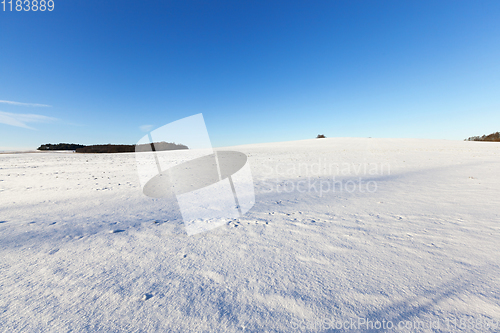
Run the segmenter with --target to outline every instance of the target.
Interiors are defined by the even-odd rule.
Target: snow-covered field
[[[41,153],[0,155],[0,332],[321,332],[334,331],[500,332],[500,143],[405,139],[334,138],[242,146],[227,148],[247,154],[255,184],[256,204],[245,216],[208,232],[187,236],[174,198],[152,199],[142,194],[133,154],[107,154]],[[171,152],[173,159],[183,152]]]

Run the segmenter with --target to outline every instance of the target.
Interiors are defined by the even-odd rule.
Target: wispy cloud
[[[1,103],[12,105],[20,106],[37,107],[51,107],[51,105],[40,104],[34,103],[24,103],[12,101],[0,100],[0,104]]]
[[[17,114],[5,112],[0,111],[0,124],[4,124],[23,128],[30,129],[35,129],[27,125],[27,123],[52,122],[58,119],[42,115],[32,114]]]
[[[140,128],[141,131],[145,132],[149,132],[153,127],[153,125],[141,125]]]

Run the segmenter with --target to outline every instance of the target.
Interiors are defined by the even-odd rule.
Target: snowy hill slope
[[[214,230],[192,236],[186,235],[174,198],[152,199],[142,195],[133,154],[0,154],[0,331],[11,332],[157,332],[301,332],[352,331],[491,332],[500,330],[500,208],[500,144],[438,140],[334,138],[232,147],[227,149],[241,151],[248,156],[255,184],[256,204],[246,215]],[[178,152],[172,152],[172,158],[179,158]]]

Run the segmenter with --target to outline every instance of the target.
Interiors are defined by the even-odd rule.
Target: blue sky
[[[55,9],[51,12],[0,11],[0,149],[33,149],[44,143],[66,142],[87,144],[110,143],[136,143],[145,133],[145,125],[154,128],[197,113],[203,113],[213,146],[225,146],[252,143],[308,139],[322,133],[329,137],[385,137],[451,139],[460,140],[473,135],[489,134],[500,130],[500,1],[154,1],[55,1]]]

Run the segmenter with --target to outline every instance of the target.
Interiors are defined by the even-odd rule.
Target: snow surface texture
[[[429,140],[336,138],[241,146],[228,148],[247,154],[255,184],[256,205],[242,218],[230,220],[214,230],[192,236],[186,234],[175,198],[152,199],[142,194],[133,154],[71,154],[49,153],[0,155],[0,332],[316,332],[339,331],[498,332],[493,323],[500,321],[500,173],[500,143]],[[373,323],[390,321],[394,326],[390,329],[362,326],[363,320]],[[351,321],[351,326],[339,329],[339,323]],[[172,158],[182,158],[181,152],[172,152]],[[412,328],[413,323],[429,325]]]

